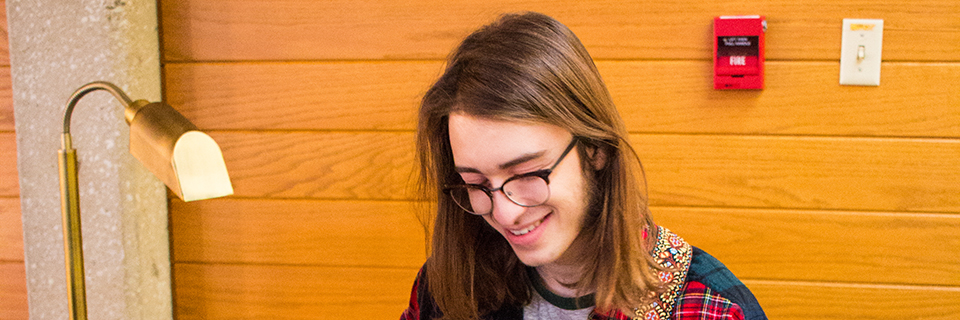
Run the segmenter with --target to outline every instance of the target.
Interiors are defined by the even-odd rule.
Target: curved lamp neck
[[[66,108],[64,112],[63,133],[68,135],[70,132],[70,124],[73,110],[80,99],[87,94],[94,91],[101,90],[108,91],[122,103],[125,109],[134,103],[118,86],[108,82],[99,81],[86,84],[73,93],[69,100]]]

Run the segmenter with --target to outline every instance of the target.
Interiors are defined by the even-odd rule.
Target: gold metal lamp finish
[[[234,194],[220,148],[213,139],[201,131],[170,106],[160,102],[149,103],[144,100],[138,100],[127,106],[125,113],[126,120],[130,127],[130,153],[163,182],[184,201],[192,201],[219,197]]]
[[[121,89],[108,82],[92,82],[78,89],[69,99],[64,115],[64,128],[61,136],[62,148],[59,152],[59,162],[61,205],[63,221],[65,255],[71,320],[87,320],[80,216],[77,159],[76,151],[72,146],[70,131],[70,121],[73,109],[80,98],[93,91],[102,90],[110,92],[124,105],[126,122],[130,125],[130,152],[150,171],[162,181],[184,201],[200,200],[231,195],[233,191],[220,148],[213,140],[171,107],[161,102],[151,103],[145,100],[132,101]]]

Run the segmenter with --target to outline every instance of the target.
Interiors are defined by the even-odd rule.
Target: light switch
[[[882,43],[883,19],[843,19],[843,28],[840,67],[840,85],[880,86],[880,74]]]

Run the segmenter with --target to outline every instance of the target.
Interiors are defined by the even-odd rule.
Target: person
[[[541,13],[508,14],[467,36],[449,58],[444,72],[422,98],[417,129],[417,152],[421,175],[419,186],[425,197],[437,200],[430,255],[414,283],[408,308],[401,314],[401,319],[744,319],[766,318],[750,291],[718,261],[652,220],[647,204],[645,179],[639,157],[629,143],[627,130],[587,50],[565,25]]]

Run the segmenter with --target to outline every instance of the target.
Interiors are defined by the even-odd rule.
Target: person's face
[[[571,133],[564,129],[551,125],[507,122],[474,117],[461,114],[451,114],[449,118],[449,136],[456,169],[465,183],[482,185],[490,189],[499,187],[512,176],[549,168],[556,162],[572,139]],[[584,187],[585,183],[578,154],[574,149],[555,167],[549,178],[549,198],[544,204],[533,207],[522,207],[512,202],[500,191],[493,192],[493,208],[491,213],[483,216],[487,223],[505,237],[520,260],[527,266],[540,266],[557,262],[566,252],[566,257],[574,257],[575,253],[568,252],[582,229],[588,201]]]

